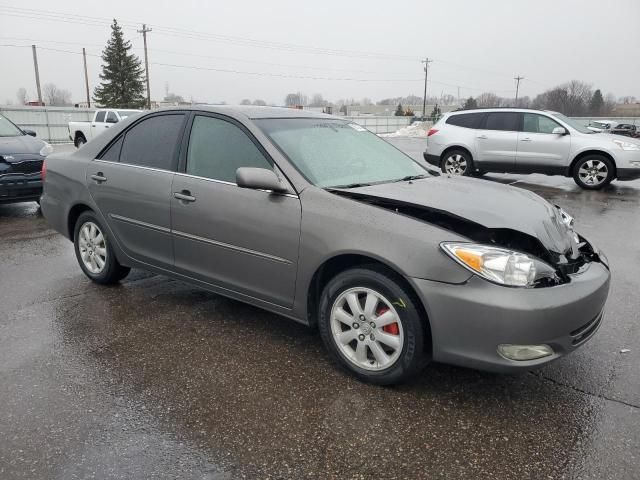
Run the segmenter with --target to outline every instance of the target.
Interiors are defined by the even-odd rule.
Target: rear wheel
[[[82,146],[87,143],[86,139],[83,134],[78,134],[75,139],[74,144],[77,147],[75,148],[79,148]]]
[[[334,361],[361,380],[382,385],[401,383],[417,373],[424,364],[425,329],[413,296],[394,277],[383,270],[374,267],[350,269],[339,274],[326,284],[319,306],[319,330],[323,341]]]
[[[128,275],[130,268],[120,265],[116,258],[105,231],[96,215],[92,212],[84,212],[79,216],[74,229],[74,244],[76,256],[79,264],[85,275],[95,282],[101,284],[114,284]]]
[[[607,185],[613,180],[615,173],[615,169],[613,164],[610,159],[602,155],[593,154],[585,156],[576,162],[573,168],[573,178],[577,185],[584,189],[595,190],[600,189]]]
[[[441,161],[441,168],[442,172],[451,175],[458,175],[467,176],[471,175],[474,170],[472,158],[466,151],[459,149],[456,149],[446,152]]]

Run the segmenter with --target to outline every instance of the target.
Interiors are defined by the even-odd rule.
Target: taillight
[[[46,160],[43,160],[41,170],[41,180],[44,182],[46,175]]]
[[[429,129],[429,130],[427,134],[428,137],[433,135],[437,133],[440,130],[433,128]]]

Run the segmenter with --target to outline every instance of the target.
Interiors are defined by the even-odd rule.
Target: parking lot
[[[640,182],[615,182],[602,191],[581,191],[571,179],[543,176],[487,175],[485,181],[508,183],[537,193],[575,216],[577,230],[607,253],[614,275],[604,323],[595,337],[577,352],[541,370],[517,376],[498,375],[433,364],[410,384],[386,389],[360,383],[331,364],[316,333],[286,319],[167,278],[135,271],[119,286],[106,288],[92,284],[79,269],[70,242],[48,228],[35,203],[0,205],[0,405],[0,478],[207,478],[526,478],[633,479],[640,470],[640,272]],[[424,139],[394,139],[389,140],[421,161]]]

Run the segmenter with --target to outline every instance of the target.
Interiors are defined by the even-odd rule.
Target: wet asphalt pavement
[[[486,175],[487,180],[513,184],[539,194],[573,214],[579,231],[606,252],[614,273],[605,321],[596,336],[577,352],[537,372],[512,377],[432,364],[410,384],[387,389],[360,383],[332,366],[315,332],[283,318],[161,276],[134,271],[121,285],[107,288],[91,284],[78,268],[70,242],[48,228],[35,203],[0,206],[0,479],[151,478],[225,479],[246,478],[361,478],[640,479],[640,181],[613,184],[603,192],[581,192],[570,179],[540,176]],[[417,158],[423,149],[422,140],[391,140]]]

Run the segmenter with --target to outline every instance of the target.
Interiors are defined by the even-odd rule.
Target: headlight
[[[472,272],[490,281],[501,285],[517,287],[525,287],[534,285],[537,280],[547,277],[555,277],[555,270],[546,263],[522,253],[498,247],[468,243],[444,242],[440,246],[455,261]]]
[[[619,147],[626,151],[640,151],[640,145],[633,143],[627,142],[620,140],[613,140],[613,143],[617,144]]]
[[[39,153],[41,156],[45,157],[53,153],[54,150],[52,146],[49,144],[45,142],[45,144],[42,148]]]

